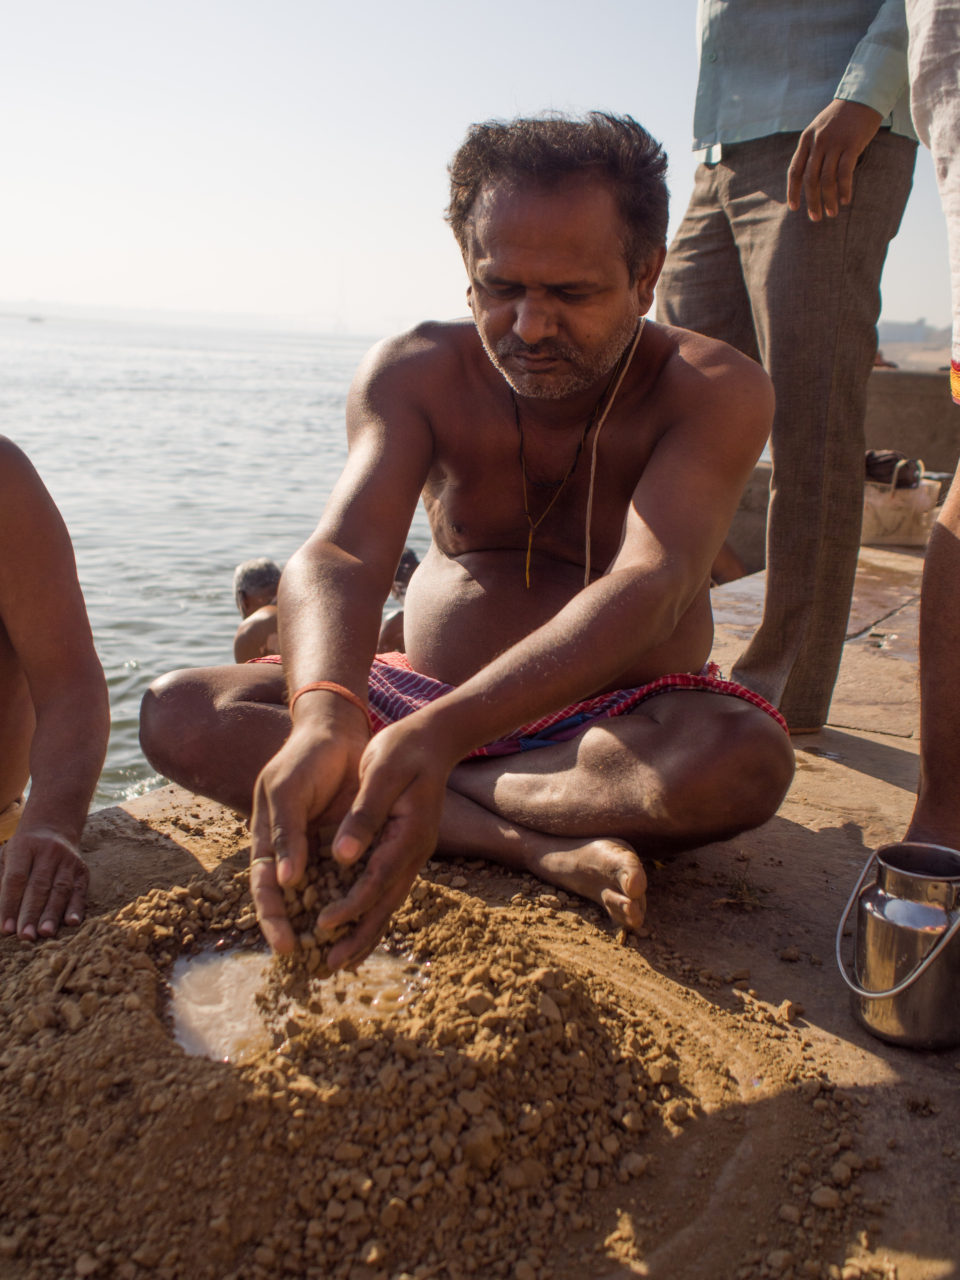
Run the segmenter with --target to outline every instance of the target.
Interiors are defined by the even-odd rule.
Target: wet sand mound
[[[628,947],[600,980],[589,965],[596,929],[550,896],[503,911],[425,878],[397,916],[388,947],[416,959],[426,980],[409,1004],[368,1019],[356,1010],[332,1021],[288,1002],[311,963],[312,943],[268,985],[264,999],[278,1047],[239,1067],[187,1056],[171,1037],[167,979],[176,956],[215,944],[254,946],[258,940],[245,874],[223,868],[180,889],[152,892],[113,916],[39,949],[21,948],[5,956],[0,1024],[4,1124],[0,1134],[0,1266],[9,1277],[271,1277],[284,1274],[362,1280],[493,1275],[528,1280],[603,1274],[609,1264],[652,1263],[654,1274],[703,1275],[827,1275],[825,1258],[853,1227],[856,1172],[854,1106],[804,1069],[800,1036],[768,1012],[749,1008],[733,1019],[666,990],[661,978],[647,992],[636,984],[641,958]],[[744,1255],[741,1243],[724,1244],[724,1197],[736,1196],[747,1177],[756,1185],[759,1247]],[[765,1090],[794,1090],[794,1107],[745,1125],[742,1078],[766,1070]],[[765,1038],[777,1039],[762,1068]],[[706,1232],[713,1257],[701,1257]]]
[[[516,937],[448,889],[423,883],[398,918],[391,946],[411,951],[429,975],[412,1004],[368,1023],[354,1015],[323,1026],[304,1010],[298,1024],[288,1016],[285,981],[271,987],[267,1007],[282,1042],[277,1052],[238,1068],[188,1056],[171,1039],[165,1008],[165,977],[174,956],[211,938],[254,937],[245,874],[199,881],[172,893],[154,892],[110,921],[91,922],[73,937],[24,955],[5,992],[3,1072],[8,1111],[3,1158],[4,1202],[15,1202],[4,1250],[21,1261],[27,1274],[136,1274],[144,1267],[200,1276],[276,1274],[393,1275],[439,1264],[452,1237],[459,1247],[445,1274],[540,1275],[558,1214],[573,1229],[590,1224],[589,1193],[641,1175],[650,1163],[644,1149],[647,1130],[663,1123],[659,1086],[679,1079],[669,1044],[641,1024],[626,1029],[621,1009],[533,945],[518,946]]]

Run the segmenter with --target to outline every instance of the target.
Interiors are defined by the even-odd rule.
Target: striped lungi
[[[700,674],[682,673],[664,675],[644,685],[594,695],[523,725],[504,737],[474,750],[466,759],[507,755],[543,747],[574,737],[592,723],[628,713],[645,701],[661,693],[679,690],[711,692],[740,698],[766,712],[786,731],[786,723],[778,711],[762,697],[738,683],[721,678],[717,665],[709,663]],[[453,686],[414,671],[404,653],[393,652],[375,656],[368,682],[369,711],[374,732],[402,719],[452,691]],[[279,655],[254,660],[279,663]]]

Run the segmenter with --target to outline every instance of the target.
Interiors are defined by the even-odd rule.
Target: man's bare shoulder
[[[489,365],[472,320],[423,323],[406,332],[382,341],[369,351],[357,370],[348,400],[348,431],[353,439],[354,432],[377,428],[376,424],[390,422],[393,432],[399,431],[405,418],[417,430],[438,418],[453,396],[460,397],[475,378],[485,376],[484,364]]]
[[[758,454],[771,430],[774,403],[773,385],[761,366],[726,343],[691,331],[658,324],[654,331],[661,348],[662,363],[654,392],[655,401],[668,424],[682,427],[681,434],[701,439],[710,438],[714,444],[726,442],[728,447]]]
[[[27,456],[19,446],[6,436],[0,435],[0,483],[7,484],[14,478],[18,481],[26,475],[37,476],[35,471]]]
[[[49,521],[56,518],[53,502],[37,471],[24,451],[7,437],[0,435],[0,517],[7,526],[22,527],[24,519],[29,518],[34,529],[37,521]]]
[[[682,398],[711,396],[716,408],[731,402],[755,403],[760,412],[772,411],[773,401],[772,383],[761,365],[726,343],[689,330],[658,324],[657,331],[665,349],[662,376],[671,394]]]
[[[46,619],[59,618],[59,625],[76,628],[77,662],[85,660],[89,630],[79,587],[72,545],[62,516],[29,457],[7,437],[0,437],[0,538],[4,553],[0,560],[0,615],[12,639],[17,621],[23,633],[20,640],[29,635],[30,661],[40,657],[47,640],[52,644],[57,638],[46,626]],[[15,643],[19,653],[28,652],[21,643]]]
[[[266,605],[255,611],[239,623],[234,639],[234,660],[238,663],[245,663],[251,659],[279,652],[278,635],[278,609],[276,605]]]
[[[367,354],[360,368],[360,374],[369,378],[391,372],[421,374],[428,369],[437,371],[474,358],[478,351],[482,352],[474,324],[470,318],[451,321],[426,321],[405,332],[383,340],[374,346]]]

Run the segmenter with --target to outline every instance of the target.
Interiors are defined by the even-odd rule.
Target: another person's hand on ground
[[[0,920],[4,934],[16,933],[21,937],[31,941],[55,935],[61,922],[71,927],[81,923],[84,913],[90,873],[75,843],[54,831],[21,829],[0,850]]]
[[[32,786],[17,827],[3,848],[0,881],[0,932],[31,940],[54,935],[62,922],[77,924],[83,917],[88,873],[79,852],[80,837],[104,759],[109,728],[109,704],[103,672],[95,651],[68,532],[57,508],[29,460],[11,441],[0,438],[0,701],[0,804],[8,805],[22,795],[29,777]]]

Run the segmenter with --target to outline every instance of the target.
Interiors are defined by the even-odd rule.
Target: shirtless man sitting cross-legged
[[[332,853],[344,864],[365,857],[364,872],[344,899],[323,909],[321,925],[352,925],[330,954],[334,967],[356,963],[370,951],[433,852],[488,858],[600,902],[618,924],[636,928],[644,917],[646,881],[641,860],[720,839],[762,823],[774,813],[793,775],[792,748],[776,713],[753,694],[701,674],[712,647],[709,572],[770,426],[774,398],[761,368],[718,341],[644,322],[664,256],[667,206],[663,151],[632,119],[593,115],[582,121],[556,118],[474,126],[454,160],[449,218],[466,262],[472,320],[426,324],[373,350],[358,372],[348,402],[349,460],[316,531],[286,566],[278,596],[282,663],[177,672],[156,682],[143,703],[142,740],[149,759],[163,774],[252,815],[252,889],[266,938],[280,952],[294,945],[279,886],[298,881],[307,857],[308,827],[339,822]],[[404,623],[405,655],[374,659],[381,613],[421,491],[434,541],[408,586]]]

